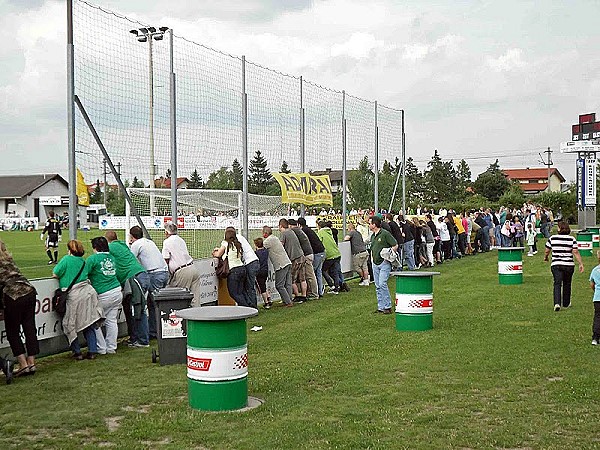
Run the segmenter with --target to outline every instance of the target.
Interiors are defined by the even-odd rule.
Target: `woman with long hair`
[[[36,290],[22,274],[14,262],[12,256],[8,251],[4,242],[0,241],[0,292],[1,298],[0,305],[4,303],[4,319],[7,338],[13,354],[18,359],[19,369],[15,372],[14,376],[31,375],[36,372],[35,357],[39,352],[39,345],[36,334],[37,330],[35,322]],[[25,347],[20,336],[21,327],[25,338]]]
[[[544,261],[548,261],[550,253],[552,253],[551,271],[553,275],[554,283],[553,297],[554,303],[554,311],[560,311],[561,308],[568,308],[571,303],[571,286],[575,265],[573,259],[577,259],[579,272],[583,274],[584,268],[575,238],[570,235],[570,228],[566,221],[561,221],[558,225],[558,234],[550,236],[545,245],[545,250]]]
[[[60,288],[66,291],[72,283],[72,288],[68,293],[66,305],[66,313],[62,320],[63,330],[68,340],[74,359],[79,360],[83,359],[77,333],[83,332],[88,346],[87,359],[94,359],[98,352],[96,334],[96,329],[100,324],[102,317],[102,310],[99,305],[97,293],[89,282],[87,268],[83,256],[85,252],[82,242],[76,240],[70,240],[67,244],[68,254],[61,259],[53,271],[53,277],[58,279]]]
[[[243,262],[244,251],[241,244],[237,237],[235,229],[231,228],[227,228],[225,232],[224,239],[221,243],[220,247],[214,249],[212,254],[215,257],[224,259],[227,258],[230,272],[227,278],[227,287],[230,295],[235,301],[238,306],[252,306],[247,303],[246,269]]]

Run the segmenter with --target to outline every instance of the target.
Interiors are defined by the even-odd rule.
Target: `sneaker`
[[[597,339],[593,339],[591,343],[593,345],[598,345],[599,343]]]
[[[359,285],[362,286],[369,286],[370,282],[369,284],[369,280],[364,280],[360,282]]]
[[[528,253],[527,255],[528,257],[532,257],[533,255],[533,253]]]
[[[392,309],[390,308],[386,308],[388,309],[383,310],[383,314],[392,314]]]
[[[129,347],[134,348],[148,348],[149,346],[149,344],[143,344],[137,341],[136,342],[130,343],[128,345]]]
[[[300,304],[307,300],[306,299],[306,298],[302,296],[296,296],[293,300],[294,303]]]
[[[48,265],[52,265],[55,263],[51,260],[46,264]]]
[[[556,304],[554,306],[554,311],[556,312],[560,311],[561,307],[560,305]]]
[[[340,292],[336,289],[334,290],[330,290],[329,293],[331,294],[338,295],[339,293]]]

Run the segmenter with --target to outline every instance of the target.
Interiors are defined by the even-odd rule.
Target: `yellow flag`
[[[299,203],[307,205],[319,205],[321,204],[332,205],[332,190],[329,175],[316,176],[305,173],[272,173],[273,177],[277,180],[281,188],[282,194],[282,203]]]
[[[86,185],[84,179],[83,175],[79,169],[77,169],[77,176],[76,191],[78,198],[78,204],[82,206],[89,206],[90,199],[88,190]]]

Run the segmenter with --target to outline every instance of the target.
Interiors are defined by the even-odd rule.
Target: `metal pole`
[[[171,179],[171,187],[172,219],[173,223],[177,223],[178,206],[177,197],[177,156],[176,133],[176,76],[174,70],[174,52],[173,41],[174,37],[172,29],[169,29],[170,42],[169,43],[170,73],[170,145]]]
[[[73,98],[78,108],[103,155],[121,191],[124,195],[127,203],[129,203],[132,212],[135,216],[139,225],[142,229],[145,237],[150,239],[149,234],[135,206],[120,177],[119,173],[113,164],[100,138],[79,98],[75,94]]]
[[[150,169],[150,179],[149,186],[151,189],[155,188],[154,182],[156,178],[155,161],[154,150],[155,152],[154,143],[154,105],[153,72],[153,54],[152,45],[153,37],[152,33],[148,33],[149,51],[149,131],[150,147],[149,151]],[[150,197],[150,216],[154,216],[155,204],[155,199],[151,192]]]
[[[378,179],[379,171],[378,173],[379,163],[379,146],[378,123],[378,103],[379,102],[375,101],[375,141],[374,180],[374,206],[375,214],[379,212],[378,198],[379,192]]]
[[[305,111],[303,107],[303,78],[304,77],[300,76],[300,172],[304,174],[306,170],[305,165]],[[303,217],[305,216],[305,205],[301,203],[300,210],[300,216]]]
[[[402,122],[401,126],[402,140],[402,208],[403,214],[406,214],[406,179],[405,181],[406,171],[405,169],[406,165],[405,138],[405,124],[404,117],[405,113],[402,109]]]
[[[249,165],[248,156],[248,144],[247,121],[247,96],[245,87],[245,67],[246,65],[245,56],[242,56],[242,134],[242,143],[243,147],[242,149],[243,153],[242,157],[243,163],[243,181],[242,204],[242,212],[240,210],[242,227],[242,234],[248,239],[248,169]]]
[[[104,180],[103,198],[105,207],[106,207],[107,197],[107,174],[106,159],[103,159],[103,174]]]
[[[76,185],[77,181],[76,172],[75,145],[75,111],[74,107],[75,85],[74,54],[73,31],[73,4],[72,0],[67,0],[67,116],[68,138],[68,167],[69,195],[69,239],[74,240],[77,236],[77,192]]]
[[[342,107],[342,231],[344,236],[346,235],[347,223],[347,154],[346,131],[345,104],[345,90],[342,91],[343,96]]]

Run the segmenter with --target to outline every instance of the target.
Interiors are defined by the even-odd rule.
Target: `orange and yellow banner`
[[[76,193],[78,197],[78,204],[82,206],[89,206],[90,202],[89,192],[85,183],[83,175],[79,169],[77,170]]]
[[[328,175],[313,176],[308,173],[273,173],[274,177],[280,185],[282,193],[282,203],[298,203],[306,205],[333,205],[331,183]]]

